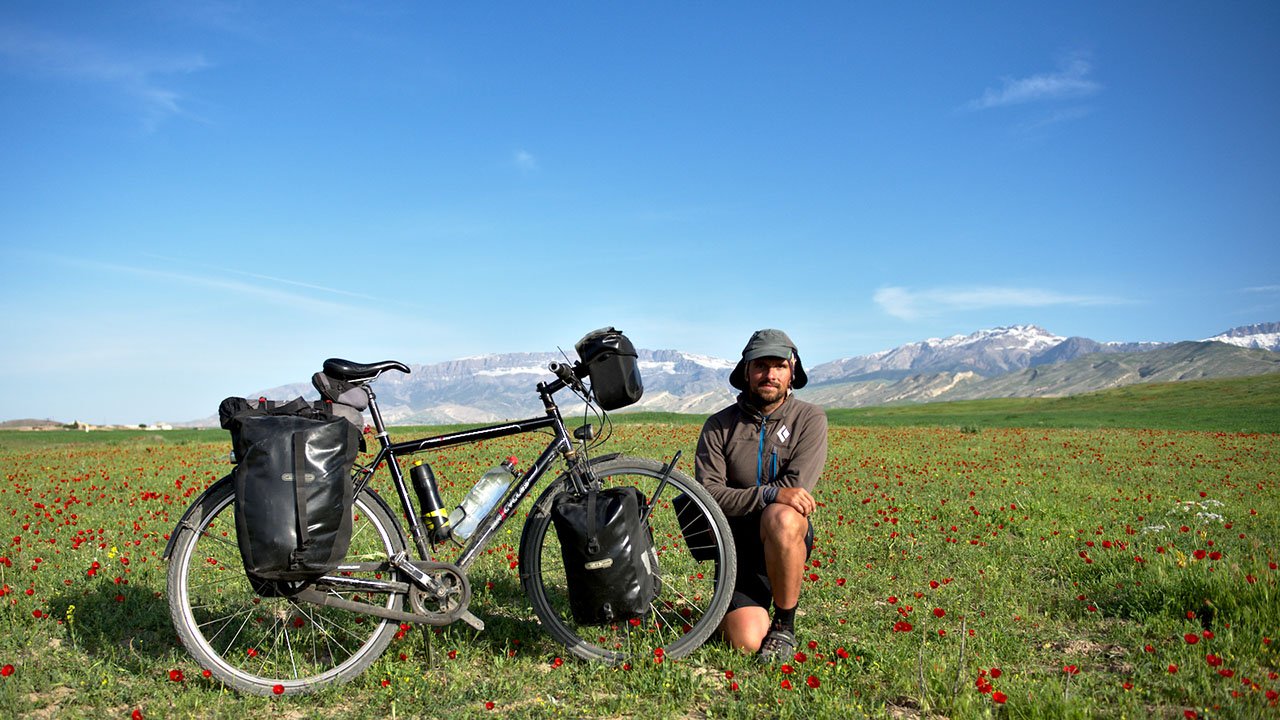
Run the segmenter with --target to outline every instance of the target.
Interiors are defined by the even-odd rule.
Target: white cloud
[[[1002,87],[986,89],[982,96],[966,104],[965,108],[971,110],[983,110],[1012,105],[1043,101],[1080,98],[1092,95],[1101,90],[1101,85],[1090,78],[1093,68],[1089,61],[1081,57],[1073,57],[1062,65],[1056,72],[1038,74],[1023,78],[1004,78]]]
[[[887,314],[906,320],[912,320],[922,317],[942,315],[948,312],[973,310],[997,307],[1041,307],[1055,305],[1101,305],[1122,303],[1121,299],[1087,295],[1074,295],[1045,289],[1002,287],[938,288],[918,290],[891,286],[878,289],[872,298]]]
[[[514,157],[514,162],[519,169],[525,172],[531,172],[539,169],[537,158],[531,153],[522,149],[515,152]]]
[[[28,28],[0,27],[0,61],[5,67],[38,76],[53,76],[108,86],[137,102],[148,131],[153,129],[166,118],[186,113],[182,94],[173,88],[169,78],[174,75],[191,73],[208,68],[210,64],[200,54],[172,55],[150,57],[134,52],[123,52],[101,47],[85,40],[53,35]]]

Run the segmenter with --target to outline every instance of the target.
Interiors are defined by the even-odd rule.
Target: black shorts
[[[756,511],[743,516],[727,517],[737,550],[738,566],[734,592],[729,607],[729,611],[747,607],[762,607],[769,611],[773,603],[771,584],[767,574],[765,559],[760,534],[761,511]],[[810,519],[805,537],[806,561],[812,552],[814,536],[814,527]]]

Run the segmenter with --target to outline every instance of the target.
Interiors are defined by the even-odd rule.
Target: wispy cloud
[[[50,34],[29,28],[0,26],[0,61],[6,68],[37,76],[53,76],[110,87],[135,101],[147,129],[152,130],[169,117],[189,114],[185,106],[186,98],[174,87],[173,76],[187,74],[208,68],[210,64],[199,54],[148,56],[142,53],[107,48],[86,40]]]
[[[1243,292],[1252,293],[1273,293],[1280,292],[1280,285],[1268,285],[1264,286],[1256,286],[1243,288]]]
[[[516,151],[514,154],[513,160],[517,168],[524,172],[529,172],[536,171],[539,167],[537,159],[533,154],[525,150],[521,149]]]
[[[1021,78],[1004,78],[1001,87],[988,87],[981,96],[969,102],[964,106],[966,110],[978,111],[1013,105],[1088,97],[1098,92],[1102,86],[1090,77],[1094,67],[1085,57],[1075,56],[1062,63],[1057,71],[1032,75]]]
[[[1077,295],[1036,288],[987,287],[914,289],[890,286],[881,288],[874,293],[873,300],[887,314],[906,320],[942,315],[954,311],[964,311],[991,308],[1040,307],[1058,305],[1090,306],[1124,303],[1122,299],[1092,295]]]

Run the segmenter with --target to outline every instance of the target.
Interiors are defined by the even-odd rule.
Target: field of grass
[[[240,697],[203,676],[178,643],[165,607],[163,547],[180,514],[198,492],[229,469],[222,431],[0,433],[0,516],[5,518],[0,570],[0,716],[7,717],[627,717],[649,713],[660,717],[1247,718],[1280,716],[1280,476],[1280,434],[1155,429],[1026,427],[1000,428],[972,418],[931,427],[832,424],[828,467],[818,490],[817,539],[801,602],[799,654],[783,667],[762,667],[715,642],[680,661],[644,657],[618,669],[573,661],[538,630],[512,565],[520,530],[516,522],[474,569],[473,610],[489,624],[480,635],[464,627],[404,634],[374,666],[351,684],[308,697]],[[619,422],[608,450],[660,458],[683,449],[689,471],[698,422]],[[494,459],[512,453],[528,458],[538,438],[489,443],[429,457],[453,502]]]
[[[1031,398],[980,400],[833,410],[828,413],[833,424],[871,426],[933,425],[977,428],[996,427],[1123,428],[1280,433],[1280,373],[1262,376],[1137,385],[1061,398]]]

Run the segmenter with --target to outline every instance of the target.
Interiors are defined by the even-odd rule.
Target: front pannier
[[[649,525],[640,515],[646,503],[643,493],[635,487],[618,487],[581,494],[562,493],[553,500],[551,515],[560,545],[565,568],[571,611],[576,622],[588,625],[602,625],[648,616],[651,602],[659,593],[662,584]]]
[[[246,572],[262,594],[276,594],[277,584],[269,581],[308,582],[337,567],[348,552],[351,536],[353,491],[351,471],[359,448],[359,431],[348,420],[331,414],[327,403],[296,402],[268,409],[264,402],[257,408],[247,408],[224,419],[224,426],[232,432],[238,463],[233,474],[237,539]]]
[[[637,402],[643,394],[643,386],[638,364],[637,353],[631,341],[621,332],[609,326],[589,333],[574,346],[590,377],[592,391],[599,406],[606,411],[621,408]]]

